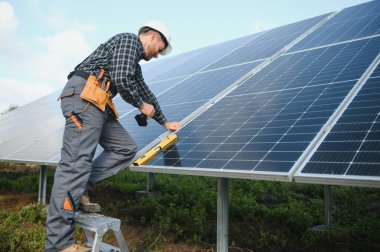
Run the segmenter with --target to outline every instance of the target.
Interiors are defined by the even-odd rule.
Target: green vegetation
[[[371,188],[346,187],[338,186],[333,187],[333,225],[329,231],[316,231],[312,228],[323,223],[323,186],[316,185],[229,179],[229,209],[230,215],[229,228],[231,251],[373,251],[380,250],[380,190]],[[166,242],[192,244],[198,244],[206,248],[215,248],[216,236],[216,178],[155,174],[154,190],[161,191],[162,195],[158,198],[136,197],[135,192],[146,188],[146,174],[133,172],[125,170],[116,176],[101,183],[92,194],[92,198],[102,204],[105,214],[120,218],[124,225],[145,228],[149,234],[143,237],[142,245],[146,250],[161,251]],[[34,204],[15,213],[0,212],[0,251],[38,251],[44,245],[44,215],[38,205]],[[33,187],[29,181],[38,182],[38,174],[32,174],[30,178],[5,178],[1,175],[0,188],[14,190],[21,192],[30,192]],[[51,171],[48,180],[53,180]]]
[[[0,251],[43,251],[43,246],[45,239],[45,230],[44,223],[46,216],[39,205],[36,203],[26,207],[15,213],[0,212]]]

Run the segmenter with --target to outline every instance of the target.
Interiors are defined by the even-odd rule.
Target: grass
[[[380,249],[380,189],[334,186],[332,192],[332,206],[333,221],[331,229],[327,231],[316,231],[312,228],[323,223],[323,186],[316,185],[229,179],[229,237],[230,251],[375,251]],[[103,213],[121,219],[126,228],[144,232],[136,232],[138,237],[131,238],[127,232],[125,235],[131,251],[143,250],[164,251],[170,247],[170,251],[215,251],[216,235],[216,178],[155,174],[154,190],[161,191],[162,195],[158,198],[136,197],[135,191],[144,190],[146,185],[146,175],[125,170],[97,186],[91,197],[103,206]],[[38,214],[38,205],[31,205],[31,207],[14,212],[1,212],[0,239],[0,251],[40,251],[36,248],[43,248],[45,227],[43,214]],[[7,177],[0,175],[0,191],[11,190],[19,192],[38,191],[38,173]],[[50,191],[53,174],[50,170],[48,178],[48,193]],[[13,221],[18,224],[9,224]]]

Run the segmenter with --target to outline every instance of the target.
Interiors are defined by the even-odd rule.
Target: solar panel
[[[152,61],[148,63],[142,64],[141,64],[144,80],[149,83],[156,78],[161,74],[164,72],[168,71],[179,65],[180,65],[194,57],[204,52],[204,48],[199,49],[191,51],[192,52],[187,52],[182,54],[175,57],[164,58],[162,59]]]
[[[6,157],[6,161],[15,161],[32,163],[47,164],[57,164],[60,158],[60,151],[62,144],[62,139],[64,128],[59,128],[54,131],[48,135],[44,135],[34,142],[30,143],[26,146],[20,150]]]
[[[380,67],[377,67],[377,69],[366,82],[344,112],[316,150],[295,176],[296,181],[302,182],[339,184],[350,185],[362,185],[379,187],[380,173],[380,102],[379,98],[380,92],[380,78],[377,74]]]
[[[178,132],[180,139],[176,146],[162,154],[149,166],[131,168],[134,170],[229,177],[280,180],[290,181],[294,173],[300,166],[326,125],[348,95],[358,84],[380,50],[379,21],[379,2],[371,2],[345,9],[338,13],[324,15],[201,49],[142,65],[144,77],[158,99],[165,114],[169,120],[181,120],[187,124]],[[55,101],[59,91],[53,95],[40,99],[0,118],[0,159],[53,165],[59,161],[64,121],[60,114],[59,103]],[[147,148],[157,141],[164,131],[163,127],[151,121],[147,128],[138,127],[133,117],[139,111],[116,96],[114,100],[121,116],[120,121],[137,142],[140,150]],[[377,159],[369,149],[359,149],[357,159],[344,176],[372,176]],[[377,106],[372,101],[365,105],[370,116],[348,115],[341,127],[356,125],[368,124],[368,118],[373,119]],[[319,144],[332,149],[339,145],[346,131],[332,132],[331,145]],[[372,141],[368,148],[377,148],[377,132],[364,137],[366,142]],[[351,157],[349,151],[338,152],[339,167]],[[363,137],[364,133],[355,131],[346,141],[354,143]],[[310,161],[322,157],[333,157],[333,153],[323,150]],[[380,71],[377,67],[365,86],[379,78]],[[363,94],[362,102],[372,99],[371,92],[378,92],[369,87],[367,96]],[[371,164],[363,170],[354,167],[361,165],[367,157]],[[359,113],[362,108],[358,104],[350,113]],[[372,132],[376,132],[378,124],[374,123]],[[310,172],[304,177],[309,178],[316,175]]]
[[[157,97],[160,103],[162,110],[165,111],[168,120],[181,120],[206,103],[223,90],[243,76],[256,66],[260,64],[260,62],[255,62],[236,67],[237,66],[218,70],[199,73],[191,76]],[[134,138],[139,148],[143,147],[151,142],[161,134],[163,133],[163,127],[153,122],[149,123],[147,128],[138,127],[135,121],[129,116],[119,119],[122,124]],[[134,113],[139,113],[136,109]]]
[[[56,115],[57,116],[44,121],[44,124],[39,124],[24,131],[11,138],[12,139],[4,140],[0,145],[0,156],[3,157],[9,156],[14,153],[18,151],[23,150],[27,145],[32,145],[39,140],[41,136],[45,136],[49,134],[53,131],[62,126],[63,120],[60,120],[62,116]]]
[[[294,40],[299,36],[317,24],[330,14],[327,14],[280,27],[264,32],[259,36],[243,46],[222,58],[217,61],[206,68],[207,69],[213,69],[230,65],[239,64],[251,61],[270,57]]]
[[[380,34],[380,1],[373,1],[344,9],[325,24],[291,49],[291,51],[296,51],[313,47],[325,45],[358,38]]]
[[[0,116],[0,143],[8,139],[12,136],[19,134],[30,127],[34,127],[46,125],[45,122],[47,120],[52,116],[56,115],[61,112],[59,110],[59,106],[54,106],[58,103],[56,102],[60,92],[57,91],[49,95],[41,98],[27,105],[20,107],[13,111]],[[64,121],[62,118],[62,122]]]
[[[210,176],[233,177],[264,179],[290,180],[296,163],[312,141],[380,51],[380,37],[376,37],[295,53],[286,54],[280,57],[242,84],[202,114],[189,123],[178,132],[180,140],[177,144],[175,151],[170,150],[156,159],[151,166],[137,167],[132,170],[140,170],[186,174],[193,172],[197,174],[200,170]]]
[[[257,62],[249,63],[242,66],[204,72],[190,76],[186,80],[182,78],[177,78],[164,81],[158,81],[150,84],[153,92],[156,92],[162,108],[168,116],[168,120],[180,120],[201,106],[214,96],[243,76],[262,62]],[[54,98],[56,104],[42,114],[46,114],[46,120],[55,120],[53,123],[42,120],[36,124],[42,129],[49,124],[49,130],[46,131],[42,130],[39,134],[35,133],[30,137],[26,139],[23,135],[32,132],[31,126],[35,119],[30,113],[37,106],[29,106],[23,113],[28,119],[27,114],[29,114],[30,118],[29,124],[20,126],[20,132],[4,138],[0,149],[1,159],[11,161],[25,161],[45,164],[59,161],[64,122],[63,118],[56,115],[61,115],[56,100],[58,92]],[[164,132],[164,128],[156,123],[152,121],[147,128],[139,128],[133,118],[135,114],[139,113],[137,109],[125,103],[120,97],[115,97],[115,103],[119,110],[121,116],[120,121],[122,124],[134,138],[140,149],[152,141]],[[43,107],[48,105],[45,100],[35,103],[39,106]],[[51,130],[56,130],[50,135],[45,135]],[[180,94],[188,99],[179,99]],[[102,150],[99,146],[97,154]],[[12,145],[12,149],[7,147]],[[9,126],[9,130],[13,129]]]
[[[261,34],[259,32],[258,34],[254,34],[222,43],[197,50],[195,55],[186,61],[172,68],[157,75],[157,78],[153,79],[155,81],[160,80],[164,80],[176,77],[182,76],[186,76],[204,70],[202,69],[225,55],[231,52],[240,47],[249,41],[253,40]],[[161,71],[165,68],[162,68],[158,71]],[[172,59],[175,61],[177,59]]]
[[[142,68],[148,83],[160,102],[162,108],[169,120],[181,120],[208,102],[212,98],[230,86],[264,61],[251,58],[239,66],[226,65],[218,68],[207,69],[210,65],[232,52],[236,51],[248,43],[260,37],[263,33],[258,33],[204,48],[180,55],[162,60],[155,61],[149,64],[144,64]],[[0,123],[9,126],[1,127],[0,134],[4,134],[0,139],[5,145],[13,146],[10,150],[4,152],[0,160],[18,160],[18,156],[23,162],[28,157],[28,153],[35,153],[30,155],[33,161],[43,163],[49,160],[58,160],[60,150],[55,143],[61,141],[61,137],[58,137],[64,124],[62,118],[53,119],[56,115],[60,115],[59,103],[55,101],[59,91],[57,91],[54,97],[50,96],[22,108],[17,109],[9,118],[15,118],[15,122],[5,121],[6,117],[0,118]],[[119,97],[114,97],[115,104],[120,113],[120,121],[134,137],[140,148],[145,146],[164,132],[163,127],[151,122],[146,130],[139,128],[133,118],[138,112],[135,108],[127,104]],[[322,16],[293,24],[264,33],[283,35],[287,33],[287,38],[281,43],[264,36],[259,41],[264,41],[268,45],[278,46],[261,57],[268,57],[279,48],[285,45],[290,39],[298,36],[324,18]],[[25,142],[20,142],[22,134],[33,130],[33,125],[43,127],[48,120],[57,120],[62,126],[50,129],[56,133],[59,141],[51,141],[45,134],[37,134],[30,138],[24,138]],[[37,155],[32,149],[39,149],[46,154]],[[36,116],[34,111],[40,111]],[[101,151],[100,147],[97,152]]]

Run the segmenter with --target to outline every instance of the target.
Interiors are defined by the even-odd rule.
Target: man
[[[144,81],[139,63],[141,59],[148,61],[153,58],[170,53],[172,49],[170,42],[171,37],[166,26],[159,21],[153,20],[141,27],[137,35],[129,33],[118,34],[102,44],[69,74],[67,83],[60,96],[62,113],[66,117],[66,121],[60,160],[58,164],[51,194],[47,223],[46,251],[80,251],[73,238],[73,220],[75,213],[78,209],[90,212],[96,212],[100,210],[100,206],[90,202],[86,193],[97,183],[115,174],[125,167],[136,154],[136,146],[133,140],[117,120],[117,113],[111,100],[117,93],[127,102],[139,109],[148,119],[153,118],[167,130],[174,131],[178,130],[180,126],[178,122],[168,122],[162,112],[157,100]],[[105,95],[106,105],[102,107],[99,103],[91,101],[86,94],[87,88],[94,89]],[[94,154],[98,143],[104,148],[103,152],[93,161]],[[92,83],[97,83],[97,87]]]

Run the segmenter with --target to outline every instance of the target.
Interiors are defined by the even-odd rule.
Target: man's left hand
[[[178,122],[166,122],[163,126],[167,129],[165,130],[174,131],[175,131],[179,129],[180,127],[180,123]]]

